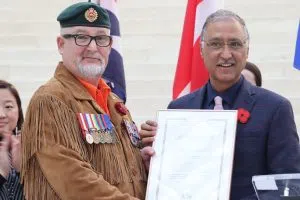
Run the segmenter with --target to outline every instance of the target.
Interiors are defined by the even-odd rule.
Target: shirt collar
[[[98,86],[96,87],[93,85],[81,79],[79,79],[80,81],[83,85],[88,91],[91,95],[93,98],[94,99],[96,100],[97,95],[99,92],[107,94],[111,91],[110,87],[107,85],[103,79],[99,79]],[[105,96],[107,96],[106,94]]]
[[[209,105],[214,102],[214,98],[217,96],[220,96],[231,108],[233,104],[239,90],[243,82],[244,77],[242,76],[241,76],[237,83],[236,83],[224,92],[220,93],[213,89],[212,85],[211,85],[210,81],[208,82],[207,89],[207,99],[209,103]]]
[[[81,79],[80,80],[80,81],[82,84],[88,91],[93,98],[97,103],[105,112],[105,113],[109,114],[108,103],[108,97],[111,91],[110,87],[107,85],[103,79],[99,79],[98,86],[96,87],[93,85]]]

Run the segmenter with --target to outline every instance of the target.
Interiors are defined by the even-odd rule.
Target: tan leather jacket
[[[89,144],[83,139],[79,123],[76,117],[76,113],[104,113],[82,84],[64,67],[60,62],[53,78],[35,92],[28,107],[22,134],[22,148],[23,154],[22,171],[21,171],[26,199],[31,200],[39,200],[43,199],[52,200],[62,199],[67,200],[106,200],[144,199],[145,195],[147,175],[142,160],[139,149],[131,144],[129,137],[122,123],[123,119],[132,120],[129,112],[123,116],[115,109],[115,104],[122,101],[117,96],[111,93],[108,98],[108,104],[111,120],[117,133],[118,143],[114,144]]]

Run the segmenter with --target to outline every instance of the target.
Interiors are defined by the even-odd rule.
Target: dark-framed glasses
[[[112,40],[111,36],[105,35],[101,35],[93,36],[81,34],[65,34],[61,36],[67,39],[72,38],[74,38],[76,45],[81,46],[87,46],[92,42],[90,41],[95,40],[97,46],[102,47],[106,47],[111,45]]]
[[[229,49],[234,50],[240,50],[246,47],[247,41],[247,39],[243,40],[235,39],[234,40],[230,40],[226,42],[225,42],[221,40],[216,40],[204,41],[204,40],[201,42],[205,42],[208,47],[214,50],[218,50],[222,49],[227,45]]]

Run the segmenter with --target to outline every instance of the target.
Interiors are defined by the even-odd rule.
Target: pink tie
[[[215,104],[214,109],[215,110],[224,110],[222,103],[222,98],[220,96],[216,96],[214,99]]]

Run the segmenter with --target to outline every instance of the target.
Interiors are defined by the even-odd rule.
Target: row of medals
[[[95,143],[96,144],[103,143],[101,144],[108,143],[116,143],[116,136],[113,130],[107,131],[100,131],[94,130],[92,131],[86,131],[85,138],[88,143],[91,144]]]

